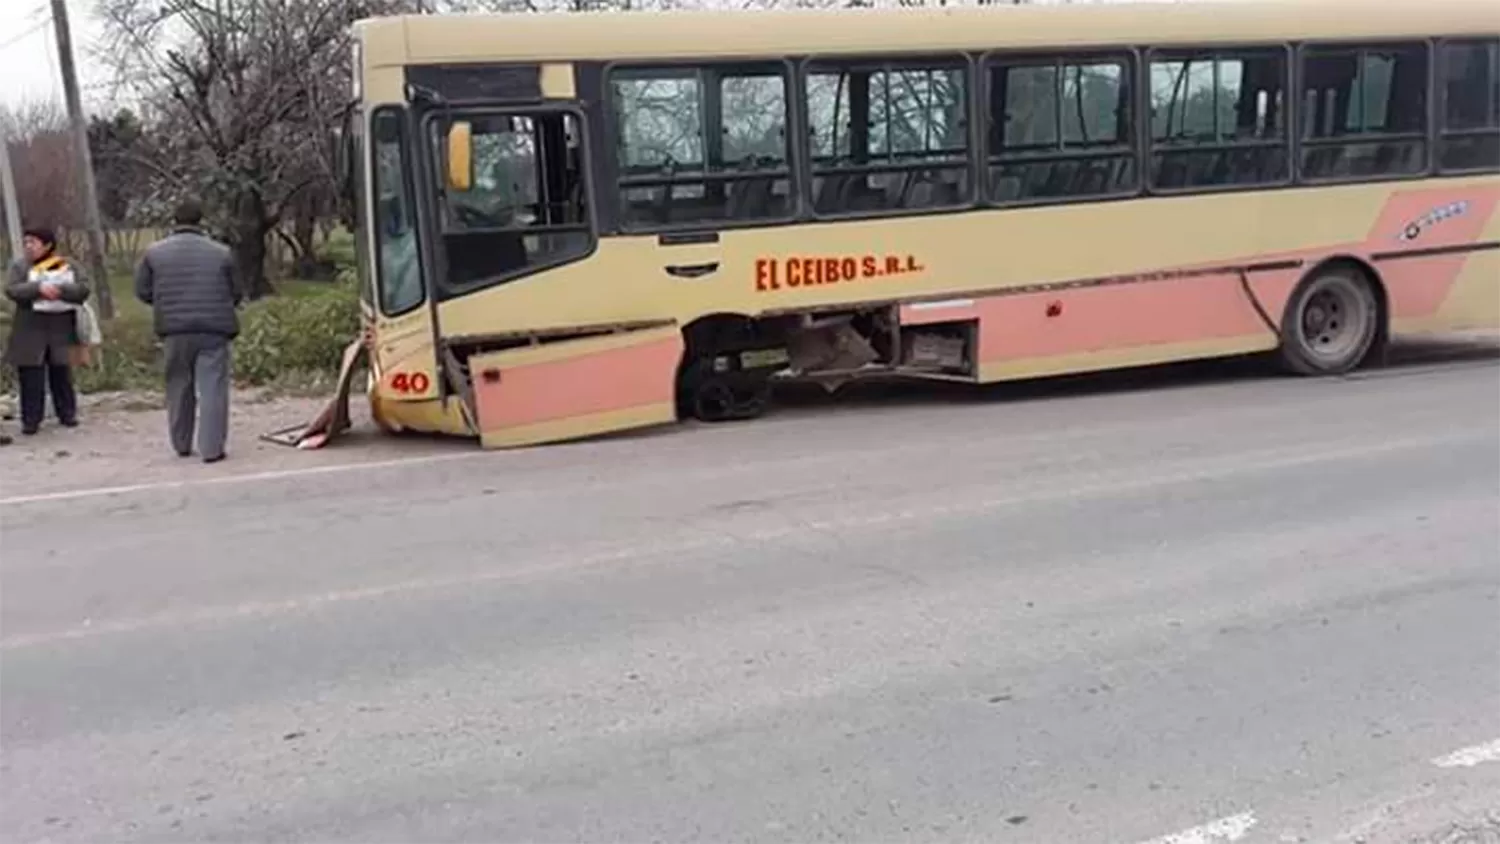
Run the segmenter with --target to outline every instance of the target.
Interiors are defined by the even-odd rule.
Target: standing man
[[[49,387],[56,416],[65,428],[78,425],[76,394],[71,374],[69,350],[81,342],[78,332],[77,309],[88,299],[90,291],[79,270],[56,253],[56,236],[50,228],[27,228],[22,239],[24,254],[17,257],[8,270],[5,293],[16,305],[5,357],[17,369],[23,434],[34,435],[42,424]]]
[[[202,209],[192,200],[181,203],[174,212],[174,227],[170,234],[147,249],[135,272],[136,297],[153,308],[155,331],[164,341],[170,443],[180,457],[191,456],[196,413],[201,409],[202,417],[197,426],[199,453],[206,464],[224,459],[228,430],[231,381],[230,343],[239,333],[237,309],[242,297],[235,281],[231,251],[202,230]]]

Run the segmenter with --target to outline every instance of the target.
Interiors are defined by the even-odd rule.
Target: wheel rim
[[[696,392],[694,406],[696,416],[702,421],[716,421],[727,416],[734,406],[734,396],[728,386],[718,381],[711,381],[701,385]]]
[[[1355,281],[1342,277],[1333,277],[1318,286],[1306,299],[1301,312],[1300,325],[1305,347],[1310,354],[1322,361],[1341,361],[1358,353],[1367,336],[1372,317],[1361,288]]]

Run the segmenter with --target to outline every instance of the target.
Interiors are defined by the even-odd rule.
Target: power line
[[[44,27],[52,23],[52,19],[50,15],[47,16],[18,35],[12,37],[3,42],[0,42],[0,48],[8,47],[29,37],[39,31]]]
[[[59,91],[60,73],[57,54],[58,46],[55,39],[48,39],[44,47],[44,51],[49,70],[49,77],[51,88],[51,94],[54,101],[60,98],[59,94],[64,92]],[[57,21],[53,21],[54,27]],[[66,99],[65,94],[61,98]]]

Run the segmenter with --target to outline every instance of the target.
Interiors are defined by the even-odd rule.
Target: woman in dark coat
[[[60,301],[77,305],[87,300],[90,292],[80,269],[56,256],[56,237],[49,229],[28,229],[23,238],[24,255],[17,257],[8,270],[4,293],[17,304],[5,356],[9,364],[16,367],[20,396],[22,432],[29,435],[37,432],[44,416],[46,394],[50,386],[53,406],[59,420],[65,427],[78,425],[76,398],[69,361],[69,349],[80,342],[77,330],[77,311],[72,309],[48,312],[35,310],[34,305],[40,301]],[[60,266],[73,272],[73,284],[54,284],[33,278],[32,270],[40,266],[56,269]]]

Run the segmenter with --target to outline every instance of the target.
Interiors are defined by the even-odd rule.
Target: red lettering
[[[913,254],[893,254],[879,255],[868,254],[855,256],[797,256],[782,259],[756,258],[754,268],[755,290],[759,292],[781,290],[784,275],[785,285],[790,288],[802,288],[855,281],[861,278],[876,278],[924,271],[924,267]]]
[[[426,393],[432,383],[428,375],[420,372],[414,373],[399,372],[392,375],[389,386],[395,391],[402,394],[415,393]]]

